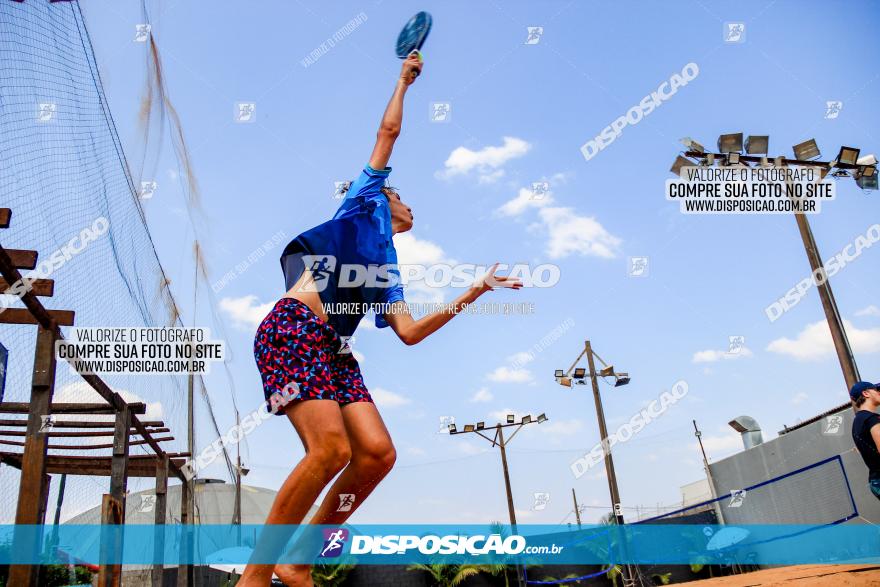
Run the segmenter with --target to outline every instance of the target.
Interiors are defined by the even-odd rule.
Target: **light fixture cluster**
[[[589,377],[586,368],[575,368],[569,373],[559,369],[555,370],[554,375],[557,382],[561,385],[566,387],[570,387],[574,384],[585,385]],[[629,384],[631,380],[629,374],[623,372],[619,373],[615,371],[613,366],[607,365],[597,372],[597,376],[602,378],[611,377],[615,379],[614,387],[619,387]]]
[[[506,424],[498,424],[489,427],[490,430],[500,426],[521,425],[536,423],[541,424],[549,419],[544,412],[536,417],[529,415],[522,416],[521,420],[517,423],[515,414],[506,414]],[[465,424],[462,430],[458,430],[456,424],[449,424],[447,428],[450,434],[459,434],[464,433],[477,432],[485,430],[486,426],[484,421],[480,421],[475,424]]]
[[[685,156],[679,155],[669,170],[679,177],[682,168],[688,166],[714,166],[716,162],[722,166],[746,167],[753,163],[762,168],[781,167],[791,164],[809,165],[822,168],[820,177],[824,178],[830,171],[833,178],[853,177],[860,188],[868,190],[878,190],[877,158],[872,154],[860,156],[860,149],[853,147],[843,146],[835,159],[829,162],[820,162],[821,152],[815,139],[809,139],[793,146],[794,159],[787,159],[781,155],[769,160],[769,135],[750,135],[744,138],[744,133],[721,134],[717,142],[718,153],[708,153],[702,144],[689,137],[682,138],[681,141],[687,149]]]

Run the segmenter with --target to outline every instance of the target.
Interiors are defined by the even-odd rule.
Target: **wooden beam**
[[[52,297],[54,294],[54,280],[50,279],[36,279],[30,283],[30,291],[33,295],[43,297]],[[0,277],[0,293],[5,293],[10,287],[9,283],[4,279]]]
[[[12,212],[10,208],[0,208],[0,228],[8,228],[10,224]]]
[[[96,450],[113,448],[113,443],[105,444],[83,445],[55,444],[48,444],[46,448],[57,450]],[[26,446],[26,442],[21,442],[9,440],[0,440],[0,445],[19,446]],[[150,439],[154,442],[164,442],[174,440],[173,436]],[[136,441],[130,441],[129,445],[141,445],[148,444],[152,441],[146,440],[138,440]],[[40,435],[45,437],[45,434]]]
[[[32,270],[36,267],[38,255],[37,251],[29,250],[5,249],[16,269]]]
[[[116,410],[113,406],[102,403],[52,403],[50,407],[52,414],[93,414],[98,415],[111,414],[115,414]],[[21,402],[5,402],[0,404],[0,413],[28,413],[30,404]],[[132,414],[143,414],[146,410],[146,404],[140,402],[128,404]]]
[[[27,309],[23,308],[8,308],[0,313],[0,323],[5,324],[17,324],[40,325],[40,321]],[[47,314],[52,318],[57,325],[62,326],[74,326],[75,312],[67,310],[46,310]]]
[[[111,457],[100,457],[76,455],[47,455],[47,474],[63,474],[110,477]],[[156,473],[156,462],[158,457],[151,454],[145,455],[130,455],[129,464],[129,477],[145,477],[154,478]],[[0,452],[0,462],[13,467],[21,469],[21,453]],[[189,456],[184,453],[165,453],[169,458],[169,464],[180,468],[185,462],[185,458],[179,458],[178,455]]]
[[[51,438],[74,438],[97,437],[112,437],[115,433],[112,429],[105,431],[44,431],[43,434],[47,435]],[[25,437],[28,432],[20,430],[10,430],[0,429],[0,436]],[[170,432],[170,428],[151,428],[147,431],[152,434]],[[133,428],[129,428],[129,435],[139,436],[138,431]],[[53,429],[58,426],[54,422],[51,427]]]
[[[40,525],[45,523],[42,497],[46,494],[46,461],[48,445],[48,438],[39,433],[45,417],[51,414],[50,409],[54,389],[56,365],[55,352],[56,331],[39,328],[36,342],[28,417],[27,436],[24,446],[19,484],[19,493],[15,521],[15,525]],[[38,566],[28,565],[14,565],[10,567],[9,585],[36,587],[38,580]],[[13,541],[21,545],[22,536],[16,536]]]
[[[115,422],[111,420],[105,422],[95,421],[85,421],[57,420],[52,423],[52,428],[107,428],[112,430],[115,426]],[[0,419],[0,426],[22,427],[26,427],[27,421],[23,419]],[[165,426],[164,421],[142,421],[142,423],[150,432],[154,432],[153,428],[164,428],[162,432],[170,431]],[[137,429],[132,428],[133,432]]]

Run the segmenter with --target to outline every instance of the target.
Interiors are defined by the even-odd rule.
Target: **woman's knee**
[[[385,440],[373,442],[366,445],[358,446],[353,450],[352,461],[357,463],[358,466],[368,468],[378,473],[386,473],[392,469],[396,461],[397,454],[395,448],[389,438]]]
[[[352,457],[352,451],[348,440],[344,435],[338,434],[328,434],[322,438],[320,443],[308,450],[306,457],[321,467],[329,474],[334,475],[343,469],[350,461]]]

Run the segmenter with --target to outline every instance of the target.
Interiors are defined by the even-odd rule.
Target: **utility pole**
[[[578,529],[581,530],[581,523],[579,506],[577,500],[575,490],[576,489],[572,488],[572,493],[574,504],[574,508]]]
[[[466,433],[474,433],[491,442],[493,447],[497,445],[500,449],[507,502],[511,527],[514,534],[518,533],[518,529],[515,514],[508,465],[506,455],[506,446],[523,426],[527,424],[539,424],[548,420],[545,414],[541,414],[534,420],[531,415],[524,416],[520,422],[515,422],[514,414],[508,414],[506,424],[499,423],[486,429],[485,422],[464,425],[463,430],[457,430],[456,424],[450,424],[448,428],[450,435]],[[524,587],[524,567],[516,562],[515,567],[517,571],[517,586]],[[507,440],[503,436],[503,428],[513,426],[517,427]],[[495,430],[494,437],[490,438],[483,433],[491,429]]]
[[[518,531],[513,502],[508,465],[506,457],[506,446],[501,425],[499,423],[496,427],[498,438],[498,443],[500,450],[508,507],[510,521],[513,533],[518,533]]]
[[[593,353],[590,341],[586,339],[584,352],[587,356],[589,371],[597,416],[606,469],[614,516],[618,525],[622,528],[624,521],[615,471],[609,444],[606,423],[598,385],[598,378],[595,368]],[[634,585],[634,575],[628,562],[622,568],[622,578],[624,586]]]
[[[710,494],[713,500],[717,520],[719,524],[725,524],[720,504],[717,500],[717,495],[714,482],[701,438],[702,434],[698,428],[695,420],[693,420],[695,435],[698,440],[702,456],[705,471],[710,489]]]
[[[824,274],[823,263],[809,223],[805,214],[795,213],[797,224],[813,274],[814,275],[823,274],[822,284],[817,284],[817,289],[830,330],[837,356],[846,381],[847,390],[851,388],[854,383],[860,381],[859,371],[833,294],[829,280]]]

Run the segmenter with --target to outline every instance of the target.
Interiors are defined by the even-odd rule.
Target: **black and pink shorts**
[[[332,327],[322,320],[303,303],[293,298],[281,298],[259,326],[254,341],[254,354],[262,379],[268,409],[280,416],[288,402],[315,399],[333,400],[342,405],[355,402],[373,401],[364,383],[357,360]]]

